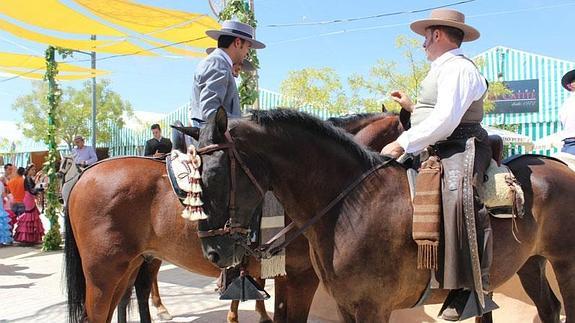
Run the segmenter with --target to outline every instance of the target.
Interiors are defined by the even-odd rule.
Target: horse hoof
[[[158,316],[159,319],[164,321],[168,320],[172,320],[174,318],[168,313],[170,312],[165,311],[163,312],[158,312],[157,316]]]

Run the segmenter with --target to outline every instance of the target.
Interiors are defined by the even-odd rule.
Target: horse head
[[[70,170],[74,164],[73,157],[74,156],[63,156],[60,166],[60,167],[57,173],[57,177],[61,179],[63,179],[65,176]]]
[[[56,175],[58,179],[59,185],[59,198],[61,203],[66,203],[68,195],[73,185],[81,172],[81,169],[75,164],[73,156],[69,155],[70,156],[63,156],[59,169]]]
[[[246,246],[250,241],[250,232],[249,228],[254,211],[261,202],[264,194],[261,183],[265,183],[260,176],[257,180],[253,175],[249,165],[244,162],[235,147],[242,140],[238,138],[232,139],[228,129],[228,117],[224,109],[220,108],[200,131],[198,150],[202,157],[202,168],[201,172],[203,192],[204,210],[208,218],[199,222],[198,226],[203,248],[204,256],[219,267],[226,267],[239,264],[246,253]],[[237,121],[236,125],[240,125],[242,121]]]

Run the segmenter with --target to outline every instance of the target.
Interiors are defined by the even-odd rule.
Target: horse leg
[[[344,308],[340,306],[338,306],[338,311],[342,320],[342,322],[347,323],[354,323],[356,322],[355,315],[354,315],[351,313],[350,313]]]
[[[115,289],[113,282],[104,280],[100,284],[98,280],[87,277],[86,282],[86,295],[85,310],[86,322],[95,323],[100,323],[109,322],[108,318],[113,314],[114,307],[111,306],[110,301],[114,293]]]
[[[264,301],[262,300],[257,300],[256,302],[255,309],[258,314],[259,312],[260,318],[260,323],[273,323],[272,319],[269,316],[266,310]],[[255,280],[261,287],[265,287],[265,279],[257,278],[255,278]]]
[[[475,320],[476,323],[493,323],[492,312],[489,312],[480,317],[476,317]]]
[[[149,267],[150,265],[148,261],[144,261],[140,267],[138,271],[134,286],[135,286],[138,303],[138,307],[140,316],[140,322],[145,323],[151,323],[152,321],[149,308],[149,302],[150,294],[152,287],[152,279],[150,276],[150,271]]]
[[[132,288],[130,288],[126,290],[126,292],[122,298],[117,308],[117,311],[118,323],[127,323],[127,309],[130,303],[132,292]]]
[[[363,302],[357,306],[355,317],[355,322],[378,323],[385,323],[389,321],[391,314],[391,310],[381,310],[377,305],[366,303],[368,302]]]
[[[141,262],[137,264],[131,264],[122,276],[121,280],[118,283],[111,298],[111,309],[116,308],[119,303],[121,298],[125,295],[125,291],[130,287],[134,285],[139,269],[141,265]],[[107,322],[111,322],[113,311],[111,311],[107,319]]]
[[[153,259],[148,265],[148,269],[150,274],[152,286],[151,284],[152,305],[156,308],[158,318],[162,320],[172,320],[172,317],[168,311],[163,304],[160,297],[158,286],[158,275],[162,262],[160,259]]]
[[[536,255],[529,258],[517,273],[524,289],[536,306],[540,318],[543,323],[555,323],[560,322],[560,316],[561,304],[551,289],[546,276],[545,271],[547,260],[545,257]]]
[[[231,303],[229,313],[228,311],[227,318],[227,322],[230,323],[238,323],[238,312],[239,300],[233,300]]]
[[[287,282],[288,280],[286,276],[279,276],[274,279],[274,285],[275,295],[274,299],[275,303],[274,306],[274,310],[273,321],[277,323],[287,323],[288,321],[287,316],[288,318],[287,303],[288,305],[287,296]]]
[[[566,317],[565,323],[575,323],[575,278],[575,264],[573,261],[574,257],[570,259],[551,260],[551,263],[556,276],[561,294],[563,298]]]
[[[287,281],[287,296],[288,302],[287,306],[288,318],[288,322],[306,322],[308,318],[309,312],[317,289],[319,284],[319,279],[312,266],[309,269],[296,275],[292,275]]]

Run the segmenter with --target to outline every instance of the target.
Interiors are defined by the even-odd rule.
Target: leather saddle
[[[503,157],[503,149],[504,147],[502,138],[498,135],[489,135],[488,138],[488,143],[491,148],[492,152],[492,155],[493,161],[494,159],[498,166],[501,166],[501,164]]]
[[[173,149],[179,151],[183,153],[187,153],[187,147],[193,143],[195,138],[196,141],[199,136],[199,128],[197,127],[184,126],[180,120],[176,120],[170,127],[172,128],[172,132],[171,137],[173,145]]]

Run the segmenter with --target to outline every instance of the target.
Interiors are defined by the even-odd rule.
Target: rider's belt
[[[479,123],[461,123],[452,133],[447,139],[448,140],[467,139],[472,137],[481,138],[487,136],[487,132],[483,129]]]

